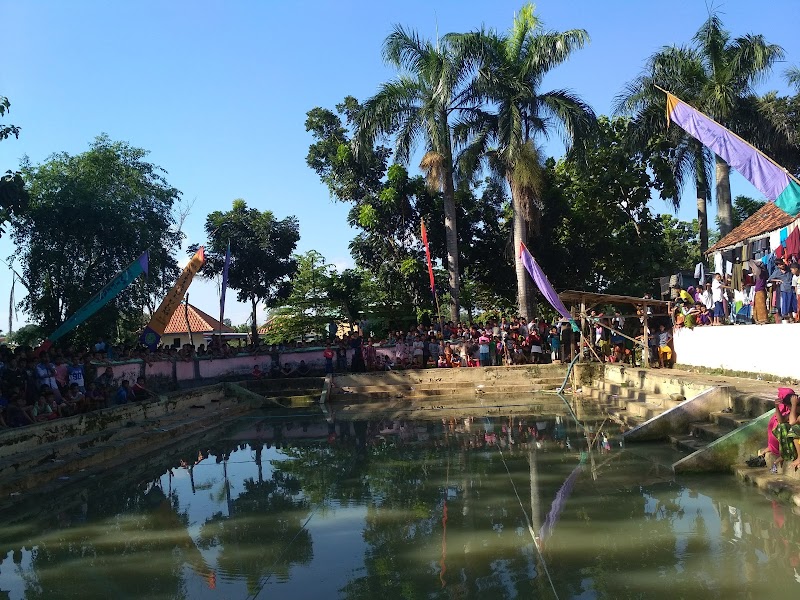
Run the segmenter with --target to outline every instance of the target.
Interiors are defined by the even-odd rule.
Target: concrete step
[[[386,383],[375,385],[357,385],[343,386],[339,389],[355,393],[396,392],[454,390],[463,393],[470,390],[481,389],[487,392],[491,390],[500,391],[516,391],[521,389],[537,387],[559,387],[563,382],[563,378],[534,378],[518,381],[497,380],[484,382],[438,382],[402,383]]]
[[[612,409],[606,411],[607,415],[617,422],[622,423],[632,428],[644,423],[647,420],[640,416],[632,414],[625,409],[612,408]]]
[[[336,400],[386,400],[403,398],[412,399],[421,399],[438,397],[473,396],[525,396],[539,392],[554,391],[558,385],[527,384],[516,386],[498,386],[482,388],[462,387],[456,387],[433,389],[413,389],[409,390],[397,389],[382,391],[363,392],[357,388],[353,389],[339,390],[331,396]]]
[[[688,453],[692,453],[703,449],[708,445],[709,441],[704,441],[689,435],[679,436],[669,436],[670,443],[678,449]]]
[[[769,411],[774,410],[776,397],[772,395],[759,395],[734,392],[731,399],[731,406],[735,413],[741,414],[750,419],[754,418]]]
[[[731,430],[735,429],[750,422],[751,419],[744,414],[732,412],[713,412],[709,414],[709,420],[713,423],[724,427],[728,427]]]
[[[689,434],[695,438],[709,443],[720,438],[729,433],[736,427],[710,422],[696,422],[689,425]]]

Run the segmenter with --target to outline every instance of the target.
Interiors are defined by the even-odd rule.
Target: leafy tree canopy
[[[141,278],[74,332],[73,338],[87,343],[100,333],[112,339],[125,337],[141,327],[143,309],[160,300],[177,275],[177,266],[174,254],[183,235],[176,229],[172,210],[181,193],[167,183],[164,170],[146,161],[147,151],[114,141],[104,135],[96,138],[88,151],[77,155],[56,153],[39,166],[23,162],[23,173],[30,192],[30,203],[27,213],[14,225],[13,234],[28,294],[21,303],[23,309],[49,332],[55,329],[119,272],[146,250],[150,250],[150,270],[146,279]]]
[[[242,302],[249,302],[251,306],[251,332],[254,340],[258,339],[257,308],[262,301],[269,307],[277,306],[288,297],[291,289],[290,280],[296,270],[296,263],[293,256],[299,237],[299,224],[294,215],[278,221],[271,211],[249,208],[244,200],[236,199],[229,211],[214,211],[207,216],[205,227],[208,238],[206,249],[206,264],[202,272],[205,277],[217,277],[222,273],[227,247],[230,242],[231,256],[228,284],[231,289],[237,290],[237,299]],[[189,248],[190,253],[196,252],[198,244]]]

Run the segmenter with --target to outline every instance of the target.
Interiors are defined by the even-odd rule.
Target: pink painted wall
[[[175,368],[176,376],[178,381],[182,381],[193,380],[195,377],[194,361],[177,361],[175,364]]]
[[[258,355],[255,356],[238,356],[226,359],[206,359],[198,360],[200,373],[201,378],[213,378],[230,376],[235,375],[249,375],[257,364],[261,370],[265,371],[269,369],[271,362],[270,356]]]
[[[160,361],[146,366],[146,377],[172,378],[172,362]]]
[[[270,368],[272,363],[270,355],[254,355],[252,356],[238,356],[226,359],[196,359],[192,361],[177,361],[174,366],[178,382],[195,380],[195,362],[197,363],[201,379],[213,379],[241,375],[249,375],[256,364],[266,373]],[[324,370],[325,362],[322,348],[295,352],[281,353],[281,364],[290,362],[297,366],[303,359],[310,369],[317,372]],[[137,360],[123,363],[112,363],[116,385],[123,379],[127,379],[134,383],[142,371],[142,361]],[[173,363],[169,361],[159,361],[145,366],[145,377],[171,378],[173,374]],[[385,355],[393,361],[395,357],[395,347],[377,347],[377,354],[381,361]],[[102,365],[97,367],[97,374],[101,375],[106,366]],[[352,351],[348,351],[348,365],[352,357]]]

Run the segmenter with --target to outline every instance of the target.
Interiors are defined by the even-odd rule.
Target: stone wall
[[[674,342],[677,363],[683,365],[752,373],[761,373],[772,376],[797,378],[800,373],[797,363],[796,352],[800,338],[800,324],[771,324],[709,327],[700,327],[692,330],[682,329],[676,332]]]

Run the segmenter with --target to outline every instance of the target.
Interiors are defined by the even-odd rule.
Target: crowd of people
[[[106,367],[103,373],[97,376],[96,352],[77,353],[55,349],[39,353],[27,347],[19,347],[12,351],[8,346],[0,346],[0,427],[18,427],[39,422],[52,420],[106,407],[144,400],[154,394],[145,387],[144,378],[139,377],[135,383],[125,380],[116,383],[112,367]]]
[[[750,260],[744,266],[740,266],[729,276],[717,271],[707,282],[702,276],[696,285],[688,285],[685,290],[680,286],[673,286],[671,296],[675,303],[673,316],[676,326],[691,328],[705,326],[718,326],[726,324],[742,324],[793,323],[799,321],[798,307],[800,296],[800,264],[770,255],[767,264],[761,259]]]

